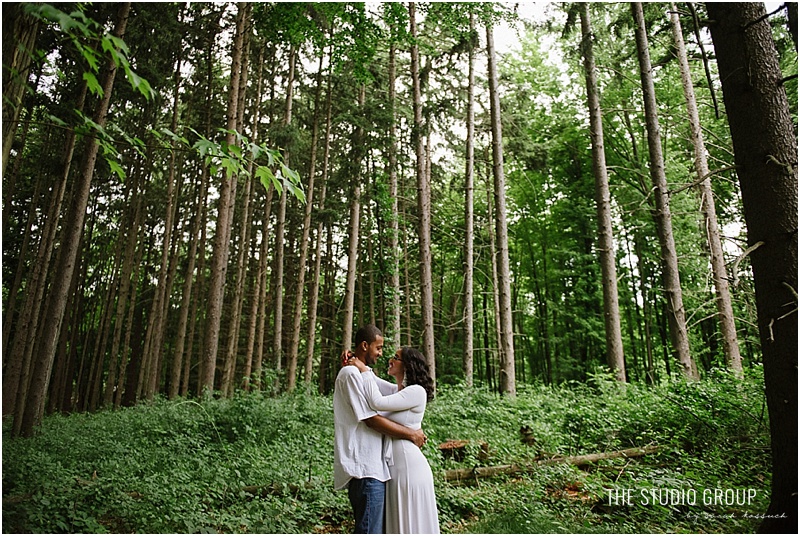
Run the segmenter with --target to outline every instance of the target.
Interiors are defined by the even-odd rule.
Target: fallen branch
[[[568,463],[580,467],[604,460],[620,458],[636,458],[657,452],[660,448],[654,444],[643,447],[637,447],[614,452],[596,453],[566,457],[562,456],[539,460],[530,464],[517,464],[483,467],[476,467],[469,469],[462,469],[446,470],[444,476],[446,481],[473,479],[482,478],[505,474],[513,474],[531,472],[540,466],[561,463]]]

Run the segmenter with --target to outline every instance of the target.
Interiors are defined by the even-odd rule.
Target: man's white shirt
[[[340,369],[336,380],[333,400],[334,406],[335,441],[334,450],[334,481],[335,489],[343,489],[352,478],[374,478],[381,481],[386,481],[390,479],[387,461],[385,456],[383,435],[367,426],[364,420],[380,413],[370,408],[365,396],[362,374],[355,366],[345,366]],[[376,376],[375,380],[383,396],[397,392],[397,386]]]

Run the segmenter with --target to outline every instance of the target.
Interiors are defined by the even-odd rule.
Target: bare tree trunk
[[[737,375],[742,376],[742,366],[728,282],[728,276],[725,265],[724,254],[719,231],[703,135],[683,37],[679,14],[673,2],[670,15],[677,56],[679,62],[694,151],[694,163],[699,182],[698,187],[705,226],[706,236],[708,242],[716,296],[716,301],[724,355],[729,368]]]
[[[176,190],[176,172],[175,143],[173,140],[166,186],[167,202],[164,225],[164,233],[161,249],[161,261],[155,295],[150,311],[149,317],[151,321],[147,335],[147,342],[145,348],[145,361],[147,365],[143,367],[147,380],[144,387],[144,396],[151,401],[155,395],[161,371],[159,366],[163,352],[164,331],[166,327],[166,316],[169,309],[168,304],[169,295],[167,291],[168,283],[168,274],[172,244],[172,233],[177,209]],[[178,117],[178,108],[180,97],[180,76],[182,61],[179,53],[175,69],[175,85],[173,93],[171,129],[173,133],[177,131]]]
[[[233,396],[241,325],[241,316],[244,298],[244,290],[247,268],[247,257],[249,250],[253,188],[252,172],[254,164],[249,160],[246,175],[249,179],[244,183],[245,189],[242,196],[243,213],[240,222],[235,284],[232,301],[229,305],[227,345],[225,349],[220,390],[225,397]],[[244,117],[246,105],[246,92],[249,66],[251,29],[248,27],[243,38],[243,54],[238,96],[239,102],[237,106],[237,125],[244,129]],[[249,22],[252,5],[248,3],[248,10],[245,17]],[[251,138],[257,140],[257,126]],[[231,230],[234,226],[233,212],[231,212]],[[258,106],[254,122],[258,122]]]
[[[626,382],[626,375],[623,344],[622,340],[617,281],[616,261],[611,216],[611,203],[605,154],[602,117],[592,41],[593,37],[589,15],[589,4],[584,2],[581,6],[582,41],[592,144],[592,157],[595,182],[595,193],[599,233],[598,246],[602,276],[607,361],[618,382]]]
[[[489,241],[490,241],[489,248],[492,271],[492,306],[493,330],[495,345],[493,354],[496,354],[498,363],[502,366],[503,358],[503,348],[501,342],[502,337],[501,328],[501,310],[499,286],[497,243],[496,222],[494,216],[493,188],[489,185],[492,183],[488,180],[486,181],[487,187],[486,191],[487,197],[487,213]],[[487,371],[495,369],[490,364],[489,359],[491,348],[487,343]],[[500,383],[495,382],[494,374],[492,372],[492,380],[499,389],[503,389]],[[487,341],[491,340],[487,331]]]
[[[770,506],[758,531],[769,533],[798,533],[797,479],[798,471],[797,400],[797,363],[798,351],[797,284],[798,257],[797,224],[798,213],[797,142],[777,53],[764,3],[709,3],[707,7],[711,23],[710,28],[718,63],[725,107],[727,112],[742,196],[755,289],[772,449],[772,483]]]
[[[292,391],[296,384],[296,373],[298,361],[299,343],[302,320],[303,304],[305,285],[306,266],[307,262],[313,203],[316,169],[319,123],[319,111],[322,88],[322,75],[324,54],[321,50],[316,81],[317,85],[314,104],[314,115],[312,128],[309,173],[309,178],[300,246],[300,254],[298,263],[297,286],[294,305],[294,315],[291,336],[291,341],[288,358],[288,377],[287,390]]]
[[[27,391],[31,356],[35,342],[35,337],[38,330],[40,312],[47,283],[46,274],[49,269],[57,232],[59,217],[73,160],[76,141],[75,132],[70,129],[66,138],[61,178],[51,193],[49,206],[32,270],[26,282],[25,301],[16,326],[16,333],[14,339],[8,342],[10,349],[10,356],[5,359],[3,377],[3,415],[17,414],[17,399],[20,394],[24,401]],[[83,83],[76,107],[77,110],[83,110],[87,93],[87,84]]]
[[[362,147],[358,146],[364,139],[363,127],[357,126],[354,135],[355,142],[352,154],[357,156],[352,163],[354,176],[350,214],[348,265],[345,295],[343,336],[342,340],[343,348],[352,348],[352,344],[355,303],[356,283],[360,234],[361,194],[361,188],[360,184],[362,175],[361,171],[362,161],[360,157]],[[359,94],[358,98],[359,110],[363,110],[366,98],[366,87],[362,84],[359,88]]]
[[[468,55],[468,82],[465,187],[465,235],[464,258],[464,346],[463,367],[466,387],[472,387],[473,383],[474,355],[474,190],[474,169],[475,101],[474,93],[475,79],[475,72],[474,68],[475,54],[474,48],[470,47]],[[470,34],[475,32],[474,14],[470,12]]]
[[[322,266],[321,262],[323,227],[322,219],[320,216],[316,231],[314,276],[309,290],[307,347],[305,365],[305,384],[310,385],[313,372],[313,362],[317,332],[317,320]],[[327,77],[324,153],[321,178],[322,186],[318,204],[318,214],[322,214],[325,208],[327,189],[327,182],[330,154],[330,142],[332,122],[332,67]],[[319,105],[318,101],[315,105],[315,128],[317,125],[317,110]],[[325,372],[320,366],[320,377]],[[317,134],[314,138],[315,149],[317,142]],[[328,57],[332,57],[333,49],[331,49]]]
[[[502,143],[502,131],[496,60],[493,35],[491,24],[487,24],[487,48],[489,75],[489,87],[491,104],[492,146],[496,227],[498,254],[498,282],[499,286],[501,338],[500,342],[501,354],[500,388],[502,393],[512,396],[516,394],[514,339],[511,302],[509,250],[505,194],[505,184]]]
[[[390,122],[388,157],[390,198],[392,203],[389,236],[389,257],[391,277],[391,296],[389,308],[389,315],[390,319],[387,325],[392,325],[387,338],[395,348],[401,344],[401,307],[399,229],[399,221],[397,159],[396,81],[396,49],[393,41],[390,45],[389,58],[389,94]]]
[[[672,228],[668,188],[661,145],[660,129],[644,17],[641,3],[635,2],[630,5],[636,25],[636,39],[644,101],[650,160],[650,172],[655,203],[655,216],[662,257],[664,286],[667,304],[668,322],[671,340],[684,376],[689,379],[699,379],[699,374],[695,363],[691,356],[681,289],[677,255]]]
[[[59,261],[51,287],[48,308],[44,317],[44,330],[37,352],[28,396],[25,405],[20,433],[23,436],[31,436],[41,421],[58,339],[68,296],[69,284],[74,273],[95,164],[99,147],[97,140],[90,140],[85,154],[80,175],[74,186],[73,197],[65,221]],[[93,120],[102,127],[105,123],[117,66],[113,61],[109,61],[103,84],[103,96]],[[114,31],[116,37],[123,38],[131,5],[128,1],[120,4]]]
[[[224,176],[221,184],[216,232],[211,263],[211,271],[203,353],[200,381],[200,386],[208,397],[213,392],[220,330],[228,256],[230,248],[231,218],[234,206],[236,185],[238,177],[232,176]],[[236,143],[235,135],[231,132],[237,129],[237,118],[238,94],[243,52],[243,43],[246,23],[245,16],[248,9],[246,3],[239,1],[236,22],[231,67],[231,79],[228,99],[227,122],[228,135],[226,141],[230,146]]]
[[[118,240],[126,243],[123,255],[115,315],[115,322],[111,346],[109,368],[103,400],[103,406],[109,406],[113,404],[114,391],[117,384],[117,376],[120,370],[119,358],[124,324],[131,294],[131,288],[136,285],[132,275],[134,271],[134,259],[136,248],[136,242],[139,232],[141,209],[141,195],[138,190],[138,181],[134,178],[139,174],[135,173],[126,183],[129,193],[126,205],[131,208],[127,210],[118,234]],[[126,346],[122,351],[127,353],[128,349]]]
[[[283,290],[285,256],[284,249],[286,214],[288,192],[284,189],[280,194],[279,205],[279,211],[277,217],[276,242],[274,302],[275,314],[273,349],[277,371],[283,370],[283,307],[284,297]],[[294,45],[292,45],[289,58],[289,74],[287,82],[287,92],[283,123],[285,127],[291,124],[292,116],[293,90],[296,57],[297,53]],[[288,165],[288,155],[285,155],[286,162]]]
[[[251,305],[248,319],[247,342],[242,386],[246,390],[250,390],[250,383],[252,379],[253,361],[259,315],[264,312],[259,306],[260,302],[262,274],[266,269],[266,251],[264,250],[259,258],[256,275],[252,278],[251,289]],[[258,127],[260,120],[262,104],[263,71],[265,47],[263,43],[259,48],[258,69],[255,98],[255,117],[251,131],[252,139],[258,139]],[[266,236],[264,236],[261,244],[266,244]],[[248,239],[248,243],[257,241]],[[248,221],[246,225],[251,225]]]
[[[271,216],[272,204],[275,188],[271,186],[267,192],[265,204],[265,212],[262,224],[262,241],[260,245],[259,267],[258,300],[258,307],[259,315],[256,334],[255,352],[252,377],[254,378],[255,387],[260,390],[262,388],[261,379],[263,367],[263,354],[267,315],[266,308],[268,283],[269,285],[268,269],[269,233],[269,221]]]
[[[416,20],[416,3],[409,3],[410,31],[414,43],[411,47],[411,70],[413,90],[413,102],[414,124],[412,128],[412,139],[415,147],[416,161],[419,248],[420,262],[420,282],[423,340],[423,352],[426,357],[431,379],[436,380],[435,342],[433,307],[432,268],[430,233],[431,229],[431,190],[429,178],[426,172],[426,159],[423,132],[422,101],[420,74],[419,48],[416,42],[417,31]]]
[[[39,21],[33,16],[25,13],[24,3],[7,3],[3,8],[3,48],[2,59],[3,63],[2,104],[2,174],[4,177],[19,118],[28,78],[33,61],[32,53],[38,33]]]

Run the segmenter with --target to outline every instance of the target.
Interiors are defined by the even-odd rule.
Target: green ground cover
[[[485,390],[443,386],[426,414],[425,429],[431,439],[424,449],[436,476],[437,498],[443,532],[456,533],[739,533],[754,532],[769,502],[769,438],[762,379],[758,368],[740,382],[721,372],[698,383],[675,382],[653,387],[619,386],[602,374],[585,383],[555,387],[522,386],[516,399],[502,398]],[[189,401],[157,401],[117,411],[46,417],[41,434],[29,439],[11,439],[3,423],[3,533],[205,533],[335,533],[351,531],[346,493],[332,491],[332,399],[302,392],[276,397],[242,393],[229,400]],[[458,483],[444,480],[446,470],[508,464],[528,464],[552,456],[607,452],[643,445],[659,445],[660,452],[642,458],[605,460],[584,468],[563,464],[535,466],[531,471]],[[449,439],[469,440],[462,460],[446,459],[436,446]],[[529,429],[528,441],[521,441],[520,427]]]

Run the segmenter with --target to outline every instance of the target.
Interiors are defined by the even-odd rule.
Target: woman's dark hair
[[[402,347],[400,356],[404,366],[406,385],[420,385],[425,389],[428,403],[434,399],[434,388],[433,381],[430,375],[427,363],[424,355],[419,351],[413,348],[407,347]]]

